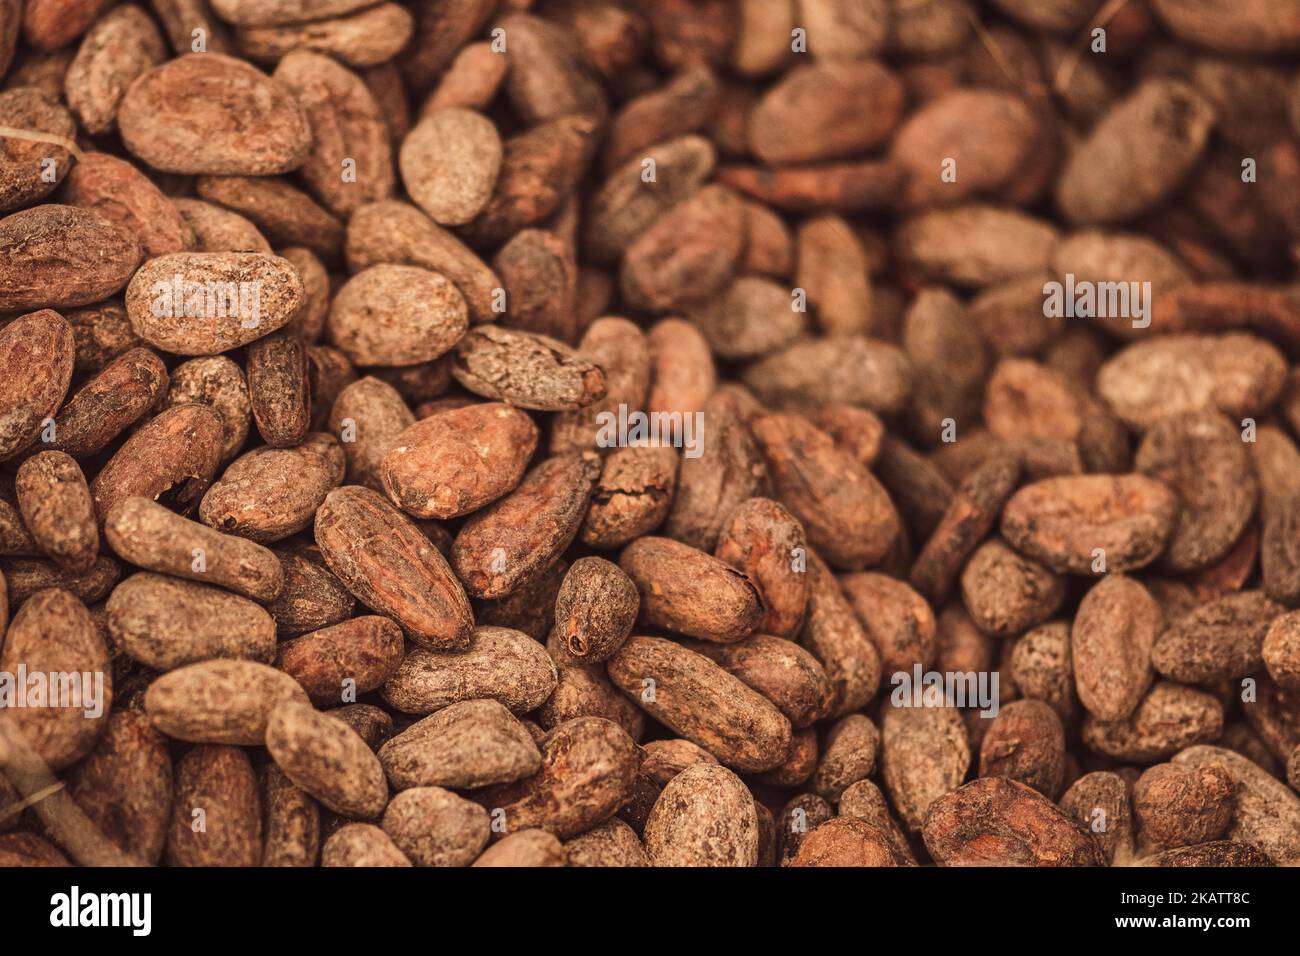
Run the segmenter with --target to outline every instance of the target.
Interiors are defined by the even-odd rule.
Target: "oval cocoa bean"
[[[668,782],[651,811],[645,827],[646,853],[653,866],[673,866],[752,867],[758,865],[759,829],[754,798],[738,776],[724,767],[712,764],[698,764],[684,770]]]
[[[741,640],[754,631],[762,617],[764,606],[757,587],[744,573],[703,552],[667,538],[645,537],[632,542],[620,555],[619,565],[636,586],[641,595],[641,615],[645,623],[707,640],[726,643]]]
[[[884,711],[881,724],[881,763],[885,786],[905,826],[912,832],[921,830],[934,803],[960,786],[970,765],[971,753],[965,727],[957,710],[951,707],[891,707]]]
[[[381,469],[385,457],[400,435],[417,420],[399,392],[391,384],[372,376],[366,376],[346,386],[330,406],[329,431],[342,437],[347,429],[350,440],[342,444],[348,468],[347,482],[382,490]]]
[[[118,647],[131,658],[154,669],[164,671],[211,658],[237,658],[270,664],[275,652],[275,624],[266,611],[252,601],[224,590],[148,572],[140,572],[121,582],[107,600],[107,627]]]
[[[268,715],[280,703],[286,701],[307,702],[306,694],[291,677],[261,663],[243,660],[207,660],[180,667],[157,677],[144,694],[144,708],[153,727],[172,738],[198,743],[260,746],[265,740]]]
[[[125,499],[111,509],[105,519],[105,536],[110,546],[123,559],[148,570],[218,585],[255,600],[266,602],[277,598],[284,584],[284,572],[279,561],[271,551],[246,539],[222,534],[196,522],[183,518],[149,499],[137,496]]]
[[[82,471],[71,457],[59,450],[39,453],[25,460],[18,470],[15,486],[24,521],[40,548],[66,571],[75,574],[85,573],[91,569],[98,554],[99,538],[93,502]]]
[[[536,745],[524,726],[499,701],[482,699],[453,703],[414,724],[385,743],[377,753],[391,784],[399,790],[415,787],[437,786],[458,789],[475,789],[494,784],[509,783],[531,776],[541,768],[541,757]]]
[[[876,479],[847,454],[834,446],[833,440],[799,415],[762,415],[750,425],[763,454],[778,498],[802,524],[810,542],[832,565],[853,568],[875,563],[887,553],[900,532],[900,518],[889,497]]]
[[[572,543],[584,518],[598,464],[594,455],[557,457],[546,460],[529,472],[518,486],[504,498],[470,518],[453,541],[450,560],[468,592],[478,599],[503,598],[542,572]]]
[[[134,237],[96,212],[65,205],[48,204],[23,210],[0,220],[0,310],[15,311],[29,308],[82,306],[101,301],[126,287],[140,261],[141,250]]]
[[[567,411],[582,408],[603,397],[607,389],[605,376],[599,367],[583,358],[569,346],[547,336],[492,326],[475,327],[459,340],[453,359],[452,376],[466,389],[491,400],[504,402],[525,409],[545,411]]]
[[[134,329],[143,340],[162,350],[186,356],[213,355],[245,345],[281,328],[294,316],[303,301],[304,285],[293,263],[279,257],[250,252],[182,252],[151,259],[136,272],[126,290],[125,303]]]
[[[707,657],[775,704],[795,728],[805,728],[828,715],[833,699],[831,684],[823,668],[811,654],[795,643],[768,634],[758,633],[733,644],[720,644],[704,641],[683,641],[683,646]]]
[[[443,557],[424,534],[375,490],[347,485],[328,494],[315,515],[315,538],[330,569],[361,602],[395,620],[413,641],[429,649],[454,649],[468,646],[474,621],[465,590]]]
[[[405,649],[401,629],[388,618],[372,615],[354,618],[279,644],[275,666],[295,679],[307,692],[315,704],[324,705],[343,702],[380,687],[394,672],[402,661]]]
[[[1084,720],[1081,735],[1083,743],[1090,749],[1113,759],[1126,762],[1151,763],[1167,758],[1189,746],[1216,740],[1222,732],[1224,719],[1223,706],[1215,697],[1201,690],[1159,680],[1149,690],[1129,717],[1113,722],[1100,721],[1090,714]]]
[[[481,403],[443,412],[415,423],[395,437],[380,469],[384,490],[399,507],[416,518],[448,519],[476,511],[517,487],[537,445],[538,430],[528,414],[502,403]]]
[[[751,498],[736,509],[722,529],[714,553],[717,558],[745,573],[758,589],[764,605],[764,613],[756,628],[762,634],[789,637],[795,633],[803,621],[807,598],[808,580],[803,559],[807,552],[807,544],[801,524],[779,503],[763,498]]]
[[[786,759],[791,743],[791,725],[784,715],[768,700],[704,656],[661,638],[635,636],[629,639],[607,665],[610,679],[654,718],[716,756],[722,762],[745,772],[760,772],[774,768]]]
[[[1080,603],[1072,626],[1070,639],[1074,676],[1080,703],[1099,719],[1109,721],[1123,720],[1133,712],[1152,679],[1150,660],[1152,648],[1164,625],[1164,616],[1159,606],[1142,585],[1130,578],[1112,574],[1105,577],[1086,594]]]
[[[262,806],[255,773],[246,752],[235,746],[199,745],[187,752],[178,762],[175,775],[175,788],[164,859],[170,867],[250,867],[259,865],[262,855]],[[204,821],[203,828],[193,826],[198,818]]]
[[[205,524],[218,530],[261,542],[277,541],[299,532],[310,525],[327,497],[343,478],[345,466],[343,452],[337,439],[322,433],[311,433],[301,445],[287,449],[257,448],[232,462],[202,498],[198,515]]]
[[[251,407],[244,371],[227,356],[213,356],[191,359],[173,368],[165,403],[167,408],[190,403],[208,405],[221,415],[223,439],[220,458],[223,462],[231,459],[243,446],[249,430]]]
[[[542,761],[538,773],[517,783],[491,788],[475,795],[480,804],[502,812],[505,825],[511,833],[536,827],[564,839],[587,830],[613,816],[631,796],[639,760],[636,744],[616,723],[597,717],[581,717],[556,726],[541,743]]]
[[[174,506],[183,514],[192,510],[206,490],[218,464],[222,441],[222,421],[218,413],[206,406],[191,404],[172,407],[152,419],[130,437],[103,467],[90,486],[100,522],[116,504],[129,497],[140,496]]]
[[[1101,851],[1091,833],[1069,818],[1065,813],[1033,789],[1018,782],[995,776],[976,780],[935,801],[927,815],[923,831],[926,848],[942,866],[1103,866]]]
[[[246,62],[215,52],[190,53],[146,71],[132,83],[121,102],[117,119],[122,138],[130,152],[158,170],[175,173],[267,176],[291,171],[302,165],[312,144],[311,131],[305,116],[290,92]]]
[[[1172,493],[1163,484],[1141,475],[1088,475],[1051,478],[1030,484],[1017,491],[1006,504],[1001,521],[1001,533],[1015,549],[1059,572],[1090,575],[1103,568],[1109,572],[1132,570],[1152,563],[1164,548],[1173,529],[1178,505]]]
[[[442,650],[412,649],[383,688],[385,699],[402,712],[427,714],[460,701],[472,699],[497,699],[516,714],[523,714],[541,705],[553,693],[557,678],[555,665],[541,644],[519,631],[503,627],[482,626],[475,628],[466,650]]]
[[[89,457],[103,450],[119,435],[157,406],[159,398],[169,387],[169,378],[165,363],[148,348],[131,348],[106,365],[97,375],[78,389],[60,411],[55,420],[54,446],[77,458]]]
[[[55,771],[71,765],[91,751],[106,725],[113,699],[112,674],[105,642],[86,607],[69,591],[51,588],[39,591],[26,600],[9,625],[0,654],[0,670],[13,682],[21,670],[31,675],[64,675],[76,679],[71,687],[50,687],[44,706],[37,705],[35,696],[24,707],[6,707],[0,714],[25,738],[38,756]]]
[[[119,708],[109,716],[104,732],[92,752],[68,772],[67,793],[105,836],[122,851],[146,863],[156,864],[162,855],[171,811],[173,785],[172,764],[165,739],[150,726],[147,717],[133,710]]]
[[[72,329],[58,313],[47,309],[19,317],[0,330],[0,460],[11,458],[30,446],[62,402],[71,379],[77,349]]]
[[[281,702],[271,711],[267,720],[265,743],[272,758],[292,782],[335,812],[354,819],[374,819],[382,813],[388,801],[388,788],[381,765],[364,740],[345,724],[314,709],[307,703]]]
[[[449,351],[462,337],[469,325],[467,307],[463,296],[450,280],[438,273],[414,266],[383,263],[372,266],[348,280],[333,299],[327,324],[330,340],[356,364],[409,366],[435,359]]]

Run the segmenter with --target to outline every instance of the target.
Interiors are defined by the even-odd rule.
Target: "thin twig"
[[[20,814],[28,807],[32,806],[61,789],[66,785],[60,781],[35,793],[0,811],[0,825],[7,820]]]
[[[968,8],[967,13],[975,33],[981,43],[985,46],[995,63],[1013,84],[1022,84],[1022,79],[1015,74],[1009,61],[999,45],[980,20],[973,9]],[[1048,89],[1036,81],[1029,84],[1028,92],[1034,96],[1047,96]]]
[[[48,143],[63,148],[72,154],[79,162],[85,155],[74,141],[54,134],[36,130],[28,130],[4,126],[0,126],[0,138],[15,138]]]
[[[48,766],[10,722],[0,720],[0,752],[5,758],[0,768],[24,798],[19,809],[31,806],[44,825],[51,839],[65,850],[79,864],[89,866],[144,866],[142,862],[113,845],[68,794],[62,783],[56,779]]]
[[[1064,93],[1068,87],[1075,71],[1082,61],[1088,38],[1092,30],[1105,25],[1129,0],[1108,0],[1088,26],[1080,38],[1077,45],[1063,57],[1053,80],[1052,87],[1057,93]]]

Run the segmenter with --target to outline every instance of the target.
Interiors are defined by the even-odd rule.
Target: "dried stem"
[[[79,864],[89,866],[141,866],[146,865],[114,846],[67,793],[45,762],[13,727],[0,722],[0,768],[25,799],[17,805],[18,812],[30,805],[40,818],[52,840],[64,849]],[[3,811],[8,816],[13,807]]]
[[[1129,0],[1108,0],[1090,24],[1080,39],[1079,44],[1064,57],[1059,65],[1052,84],[1053,90],[1061,94],[1067,89],[1075,71],[1082,60],[1087,38],[1093,29],[1102,26],[1115,16]]]

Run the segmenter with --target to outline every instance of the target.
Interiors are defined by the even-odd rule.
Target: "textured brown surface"
[[[378,471],[384,490],[395,503],[413,517],[447,519],[474,512],[516,488],[536,447],[538,430],[527,414],[500,402],[471,404],[420,420],[393,436]]]
[[[564,845],[552,834],[544,830],[533,828],[508,835],[482,853],[472,865],[476,867],[558,867],[566,865]]]
[[[739,777],[724,767],[708,764],[698,764],[684,770],[670,781],[654,805],[645,829],[645,845],[648,858],[653,866],[751,867],[757,865],[759,839],[758,822],[753,799]]]
[[[1295,792],[1245,756],[1217,746],[1192,746],[1178,754],[1172,762],[1177,766],[1196,768],[1217,764],[1222,765],[1237,782],[1236,804],[1226,836],[1228,840],[1243,843],[1269,858],[1277,865],[1286,865],[1300,859],[1300,801]]]
[[[404,657],[404,643],[401,628],[390,619],[375,614],[350,619],[281,643],[277,649],[276,666],[302,685],[314,702],[321,705],[352,701],[358,695],[378,688],[395,672]]]
[[[540,768],[540,756],[536,746],[525,729],[502,704],[494,700],[468,700],[451,704],[418,722],[384,744],[378,755],[393,786],[398,789],[435,786],[465,789],[510,782],[530,776]]]
[[[1221,416],[1208,412],[1168,415],[1147,430],[1133,460],[1137,470],[1161,482],[1176,495],[1179,503],[1179,521],[1162,557],[1162,565],[1175,572],[1201,569],[1223,558],[1237,540],[1255,511],[1258,495],[1257,484],[1238,428]]]
[[[272,447],[291,447],[300,444],[306,436],[311,423],[311,390],[308,355],[304,341],[294,336],[278,333],[260,339],[249,345],[247,361],[248,390],[253,418],[263,440]]]
[[[142,497],[130,497],[116,504],[105,518],[105,536],[113,550],[120,556],[145,569],[217,585],[262,602],[270,601],[279,596],[286,578],[279,561],[271,551],[248,540],[219,533],[199,523],[182,518],[157,503]]]
[[[0,209],[7,211],[19,208],[50,194],[69,169],[72,157],[66,147],[40,142],[7,137],[0,155]],[[67,109],[35,88],[19,88],[0,93],[0,113],[5,125],[36,131],[68,139],[75,132],[75,125]],[[52,159],[55,164],[55,181],[41,175],[44,159]]]
[[[30,674],[77,674],[95,684],[83,686],[82,692],[65,697],[65,687],[56,706],[52,699],[44,706],[12,707],[0,712],[0,718],[24,736],[42,760],[56,770],[65,767],[89,753],[106,726],[113,697],[108,650],[86,607],[69,591],[48,588],[31,595],[14,616],[0,650],[0,671],[17,676],[21,665]],[[90,695],[100,692],[95,675],[102,677],[102,695],[94,702]]]
[[[215,473],[221,448],[221,418],[215,411],[202,405],[186,404],[171,408],[152,419],[130,437],[99,472],[90,486],[98,517],[101,523],[115,505],[129,497],[138,496],[165,501],[184,514],[195,508]]]
[[[502,627],[480,626],[473,630],[465,649],[436,650],[423,648],[412,649],[384,686],[385,699],[397,709],[409,713],[430,713],[459,701],[483,698],[497,699],[516,714],[524,714],[543,703],[554,689],[556,681],[555,667],[543,646],[522,632]]]
[[[95,512],[85,477],[75,461],[63,451],[45,451],[26,459],[18,469],[15,486],[22,515],[38,546],[64,570],[74,574],[87,572],[95,562],[99,541]]]
[[[1115,773],[1104,770],[1083,775],[1069,787],[1059,800],[1060,807],[1078,823],[1093,834],[1106,862],[1112,865],[1125,865],[1132,859],[1135,848],[1135,826],[1130,796],[1130,783]]]
[[[429,648],[458,648],[467,644],[474,619],[463,589],[444,559],[420,531],[374,491],[348,485],[329,494],[315,515],[316,540],[330,569],[360,601],[393,617],[414,641]]]
[[[1091,588],[1080,603],[1071,631],[1070,642],[1075,680],[1080,701],[1085,708],[1102,720],[1121,720],[1131,714],[1151,680],[1150,656],[1153,645],[1164,624],[1164,616],[1159,606],[1141,584],[1131,578],[1111,575],[1104,578]]]
[[[275,649],[275,623],[265,611],[252,601],[216,587],[185,581],[152,572],[142,572],[132,575],[115,588],[107,604],[107,627],[117,645],[130,657],[156,670],[170,670],[186,664],[214,658],[238,658],[270,663]]]
[[[904,859],[891,844],[886,834],[868,822],[854,817],[837,817],[818,826],[803,839],[790,864],[795,867],[874,867],[907,865]]]
[[[654,718],[716,756],[722,761],[746,772],[769,770],[784,761],[790,746],[790,723],[772,703],[705,657],[664,639],[637,636],[630,638],[608,664],[610,678]]]
[[[1188,683],[1240,677],[1258,669],[1262,663],[1262,645],[1270,624],[1283,610],[1259,591],[1241,591],[1207,603],[1173,620],[1156,640],[1151,653],[1152,666],[1161,674],[1172,679]]]
[[[149,349],[136,347],[124,351],[69,397],[55,420],[54,439],[52,445],[75,457],[84,458],[100,452],[118,436],[156,406],[160,396],[169,389],[169,376],[163,361]]]
[[[757,626],[758,632],[784,637],[793,635],[804,618],[807,596],[807,577],[804,569],[807,547],[800,523],[778,502],[762,498],[752,498],[736,508],[721,533],[714,552],[716,557],[745,573],[760,591],[765,613]]]
[[[244,371],[226,356],[198,357],[179,364],[172,371],[165,401],[165,407],[192,403],[209,405],[217,411],[221,418],[223,439],[220,460],[225,461],[235,456],[242,447],[249,431],[251,405]]]
[[[745,573],[705,553],[667,538],[645,537],[633,542],[620,554],[619,565],[641,593],[641,618],[645,624],[712,641],[731,643],[745,638],[759,625],[764,605],[757,587]]]
[[[881,655],[863,627],[835,577],[815,553],[808,554],[809,593],[807,617],[801,637],[803,644],[819,660],[831,682],[833,696],[831,716],[839,716],[859,709],[874,696],[882,676]]]
[[[790,721],[794,728],[804,728],[827,716],[830,710],[833,696],[831,685],[826,673],[813,655],[793,642],[766,634],[757,633],[736,643],[722,644],[709,641],[682,641],[682,645],[709,658],[773,703]]]
[[[437,787],[418,787],[401,791],[390,801],[383,814],[382,827],[400,851],[417,866],[466,866],[477,857],[489,840],[490,826],[487,812],[477,804]]]
[[[935,801],[926,816],[923,834],[928,851],[946,866],[1102,866],[1103,858],[1094,837],[1046,799],[1023,784],[997,777],[976,780]]]
[[[881,762],[885,786],[907,830],[915,832],[920,829],[932,804],[959,786],[971,763],[970,745],[956,709],[945,708],[889,708],[881,720]]]
[[[71,376],[75,352],[75,344],[71,327],[53,310],[47,309],[20,317],[0,330],[0,459],[12,458],[36,440],[44,425],[44,420],[53,414],[65,396]]]
[[[1190,767],[1171,764],[1159,764],[1146,770],[1133,786],[1133,811],[1139,828],[1138,835],[1144,844],[1161,850],[1210,842],[1225,835],[1235,807],[1236,781],[1224,766],[1212,764]]]
[[[173,798],[172,762],[164,738],[150,727],[147,717],[131,710],[119,710],[111,715],[94,750],[67,775],[67,793],[108,838],[124,852],[147,863],[156,864],[162,855]]]
[[[340,443],[330,435],[316,432],[295,448],[279,449],[260,447],[246,453],[229,464],[203,497],[198,510],[201,521],[217,530],[260,542],[271,542],[286,538],[310,526],[326,499],[344,478],[345,462]]]
[[[383,830],[374,825],[353,823],[341,827],[326,840],[322,848],[321,863],[323,867],[412,867],[412,863],[396,846]]]
[[[309,867],[317,865],[321,840],[319,807],[314,800],[290,781],[283,771],[273,764],[269,764],[261,769],[262,797],[264,813],[262,866],[291,867]]]
[[[1007,503],[1001,521],[1001,533],[1013,547],[1056,571],[1089,574],[1099,547],[1104,553],[1106,571],[1123,571],[1143,567],[1155,559],[1166,544],[1175,519],[1177,504],[1171,492],[1158,482],[1140,475],[1109,476],[1092,475],[1046,479],[1020,488]]]
[[[1300,602],[1300,288],[1300,19],[1275,0],[156,0],[0,0],[0,741],[0,862],[29,865],[508,866],[1286,865],[1300,860],[1300,657],[1292,619]],[[40,706],[6,694],[13,668],[66,687],[68,669],[105,686],[103,710]],[[562,924],[621,899],[616,889],[564,896],[540,876],[533,887]],[[1007,880],[973,877],[995,896]]]
[[[356,364],[406,366],[434,359],[449,351],[468,327],[468,314],[464,298],[454,284],[441,274],[414,266],[383,263],[373,266],[351,278],[334,299],[328,322],[331,339]]]
[[[504,822],[510,833],[535,827],[548,831],[562,840],[586,830],[612,816],[630,797],[639,759],[636,746],[624,731],[611,721],[596,717],[581,717],[556,726],[541,742],[542,763],[538,773],[522,781],[485,790],[474,796],[484,806],[501,809]]]
[[[133,153],[153,167],[167,172],[248,175],[268,175],[286,172],[302,165],[311,143],[311,131],[303,113],[290,92],[248,64],[217,53],[190,54],[147,71],[131,85],[119,108],[118,122],[123,138]]]
[[[382,813],[388,798],[387,784],[379,762],[361,737],[347,726],[316,711],[307,703],[281,702],[272,709],[267,719],[266,746],[275,762],[295,784],[335,812],[356,819],[373,819]]]
[[[255,775],[245,751],[233,746],[201,745],[190,750],[178,762],[175,772],[175,787],[164,859],[171,866],[213,866],[246,867],[259,865],[262,854],[262,805]]]
[[[470,518],[457,535],[451,549],[451,562],[469,594],[481,599],[501,598],[543,572],[569,545],[576,536],[590,497],[598,463],[594,456],[569,456],[549,458],[531,470],[507,496]]]
[[[628,637],[637,619],[640,601],[634,582],[617,566],[601,558],[589,557],[574,562],[565,575],[555,599],[556,637],[567,655],[593,664],[610,658]]]
[[[255,746],[265,741],[267,719],[271,710],[282,701],[306,702],[306,694],[291,678],[263,664],[241,660],[205,660],[169,671],[150,684],[144,696],[144,709],[152,726],[169,737],[190,742]]]
[[[179,252],[191,245],[192,237],[179,211],[149,178],[129,163],[106,153],[85,153],[64,180],[60,198],[69,205],[93,211],[136,238],[146,258]]]
[[[791,415],[768,415],[751,423],[754,434],[765,458],[772,483],[779,499],[804,526],[810,543],[835,567],[855,568],[871,564],[883,558],[899,533],[899,517],[885,491],[873,476],[835,446],[832,440],[803,417]]]
[[[457,344],[452,367],[453,377],[467,390],[495,401],[503,401],[520,408],[547,411],[565,411],[583,408],[606,394],[606,379],[599,367],[583,358],[569,346],[547,336],[484,325],[469,332]]]
[[[1158,680],[1148,691],[1130,716],[1122,720],[1106,722],[1088,714],[1082,728],[1082,737],[1088,748],[1117,760],[1148,762],[1166,758],[1191,745],[1216,739],[1223,729],[1223,707],[1213,696],[1195,688]]]

